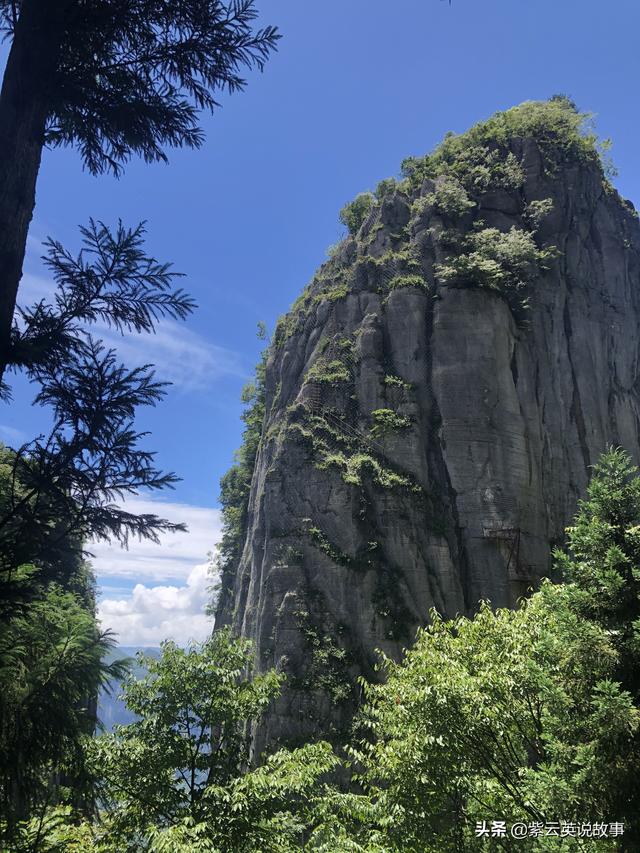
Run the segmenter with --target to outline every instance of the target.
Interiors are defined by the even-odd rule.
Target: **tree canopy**
[[[636,529],[640,520],[640,476],[625,452],[611,449],[595,468],[589,490],[569,531],[567,549],[555,555],[566,576],[563,583],[546,582],[517,608],[494,610],[485,602],[474,617],[444,621],[436,612],[401,661],[380,657],[384,677],[378,684],[363,683],[364,703],[340,760],[327,743],[309,743],[296,750],[279,749],[255,769],[248,765],[251,729],[278,690],[283,677],[274,671],[254,676],[252,645],[221,630],[208,642],[184,649],[165,643],[161,660],[149,660],[149,676],[138,682],[129,678],[124,697],[139,719],[86,744],[103,808],[98,822],[58,807],[18,826],[25,850],[140,851],[310,851],[376,853],[431,853],[473,851],[483,843],[477,830],[498,820],[527,829],[517,843],[521,850],[636,850],[639,836],[640,706],[635,688],[637,673],[635,586],[626,580],[637,572]],[[490,839],[497,849],[513,849],[510,834]],[[55,843],[33,840],[44,824]],[[557,826],[556,838],[546,833],[545,826]]]
[[[337,759],[327,743],[309,744],[295,750],[280,750],[268,758],[260,768],[248,769],[250,730],[279,689],[282,677],[272,670],[258,676],[252,673],[252,645],[245,640],[233,639],[225,629],[206,642],[182,649],[169,642],[163,643],[161,659],[142,657],[149,674],[138,682],[130,677],[124,687],[124,699],[139,719],[88,742],[89,763],[99,782],[100,820],[94,824],[68,825],[64,834],[56,810],[45,816],[69,845],[84,839],[81,849],[115,853],[125,850],[188,853],[199,850],[232,853],[255,851],[293,851],[301,849],[306,829],[313,821],[313,810],[324,789],[319,778],[337,765]],[[24,839],[33,838],[36,822],[22,828]]]

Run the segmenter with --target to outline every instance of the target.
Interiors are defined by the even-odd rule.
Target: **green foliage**
[[[358,719],[358,736],[348,751],[352,788],[348,793],[318,780],[339,765],[328,744],[309,744],[291,752],[280,750],[257,769],[247,770],[249,742],[246,734],[279,689],[282,678],[273,671],[251,677],[251,645],[219,631],[209,642],[183,650],[167,642],[161,660],[148,661],[149,675],[139,683],[130,678],[125,691],[129,707],[140,719],[94,741],[88,751],[100,779],[101,822],[91,825],[66,809],[53,809],[15,828],[16,851],[172,851],[359,851],[363,853],[461,853],[478,849],[475,822],[497,818],[507,821],[624,821],[626,850],[636,849],[640,830],[640,642],[640,476],[626,453],[613,449],[601,458],[569,535],[567,551],[555,554],[568,582],[556,585],[547,581],[515,610],[493,610],[484,602],[474,617],[444,621],[436,611],[400,663],[382,656],[382,681],[362,684],[366,700]],[[309,668],[302,687],[326,692],[338,703],[351,698],[347,652],[302,610],[296,615],[309,651]],[[379,591],[381,615],[392,620],[389,637],[398,638],[395,621],[403,606],[394,596],[397,580],[392,571]],[[553,840],[529,838],[517,843],[524,852],[556,849]],[[595,849],[596,843],[566,836],[562,849],[580,851]],[[332,548],[318,528],[308,531],[326,553]],[[614,839],[597,842],[597,850],[620,850]],[[377,410],[385,423],[391,410]],[[54,628],[46,623],[43,636]]]
[[[82,558],[85,539],[127,542],[131,534],[157,541],[159,533],[185,528],[151,514],[134,515],[117,505],[124,496],[145,489],[157,490],[174,485],[176,476],[157,470],[153,452],[140,446],[144,435],[134,428],[138,406],[155,405],[165,394],[164,384],[156,380],[150,365],[128,368],[90,332],[97,322],[122,333],[153,332],[160,317],[185,319],[195,304],[174,282],[178,274],[148,255],[143,248],[144,226],[127,230],[120,222],[115,230],[93,220],[82,232],[82,250],[75,256],[55,241],[47,241],[45,262],[56,285],[51,297],[19,309],[3,365],[22,371],[39,389],[34,402],[51,409],[51,430],[15,450],[0,447],[0,786],[6,823],[4,831],[19,841],[18,820],[66,801],[91,807],[93,793],[79,744],[96,726],[94,704],[102,684],[122,671],[120,664],[105,666],[100,662],[113,643],[96,625],[92,575]]]
[[[419,491],[419,487],[414,484],[406,475],[400,474],[385,466],[369,453],[362,451],[354,454],[344,459],[342,476],[345,482],[354,485],[361,486],[364,476],[370,476],[376,484],[383,488],[406,488],[412,491]]]
[[[548,168],[554,170],[562,157],[573,156],[584,162],[594,162],[602,165],[597,139],[591,128],[591,116],[581,113],[569,99],[559,96],[546,101],[529,101],[503,112],[499,112],[460,135],[449,134],[433,153],[423,158],[409,158],[403,162],[403,172],[417,188],[426,177],[433,178],[446,174],[454,175],[469,190],[483,192],[492,187],[502,186],[514,188],[523,182],[522,170],[512,152],[506,151],[511,141],[518,138],[532,138],[539,144],[546,158]]]
[[[410,383],[405,382],[402,378],[395,375],[389,374],[385,374],[383,381],[385,385],[393,387],[398,387],[407,390],[412,387]]]
[[[222,516],[222,534],[212,568],[221,575],[218,584],[215,588],[218,593],[217,600],[211,604],[210,610],[215,610],[217,604],[222,604],[232,588],[234,575],[241,557],[245,534],[245,526],[252,478],[262,434],[265,411],[265,378],[267,353],[265,351],[257,367],[254,381],[246,385],[242,390],[241,399],[245,406],[242,416],[245,425],[241,446],[237,452],[235,462],[220,480],[220,500]]]
[[[78,149],[87,168],[94,173],[109,171],[118,175],[132,155],[140,155],[145,161],[167,160],[165,147],[200,147],[204,138],[198,119],[201,109],[215,110],[221,92],[233,92],[244,89],[243,69],[262,68],[280,38],[275,27],[253,28],[258,13],[251,0],[224,3],[219,0],[193,0],[176,6],[142,0],[131,0],[124,6],[100,1],[31,14],[27,27],[14,24],[26,4],[2,2],[0,6],[0,29],[19,42],[30,37],[29,27],[47,28],[55,63],[43,92],[35,82],[37,98],[45,97],[47,128],[43,141],[50,146],[72,145]],[[23,44],[15,51],[20,54],[26,49]]]
[[[56,241],[47,241],[45,263],[56,284],[52,297],[18,309],[19,322],[14,325],[5,364],[23,373],[39,389],[33,403],[48,407],[53,421],[49,432],[14,450],[11,461],[12,475],[3,481],[0,514],[0,572],[9,572],[22,563],[34,563],[45,569],[46,562],[61,562],[61,551],[84,537],[126,543],[131,534],[157,541],[159,532],[184,529],[152,514],[136,515],[115,506],[119,499],[143,489],[157,490],[173,486],[177,478],[156,468],[154,454],[140,446],[144,435],[135,429],[137,407],[156,404],[164,396],[166,383],[158,382],[150,365],[130,369],[118,361],[116,353],[91,336],[91,327],[100,322],[121,333],[137,332],[152,333],[161,317],[183,319],[194,309],[194,302],[174,284],[177,274],[144,251],[144,226],[127,230],[120,222],[114,231],[94,220],[82,230],[82,250],[75,256]]]
[[[49,807],[36,816],[21,822],[16,826],[11,839],[11,853],[88,853],[92,851],[99,852],[100,847],[94,844],[95,837],[91,827],[86,822],[78,823],[72,805]]]
[[[394,178],[388,178],[380,181],[376,187],[374,194],[379,203],[382,201],[384,197],[393,193],[398,185]]]
[[[355,235],[377,202],[376,197],[370,192],[361,193],[351,202],[345,205],[340,212],[339,218],[341,223],[346,226],[350,235]]]
[[[625,682],[635,695],[640,697],[640,648],[636,634],[640,626],[640,588],[640,477],[628,454],[619,449],[610,449],[593,468],[594,475],[589,485],[586,499],[580,502],[579,511],[573,525],[568,528],[568,552],[555,554],[564,575],[574,586],[576,604],[584,615],[600,624],[611,633],[623,666],[629,665],[629,672],[621,672]]]
[[[547,584],[517,610],[493,611],[485,604],[475,618],[443,622],[434,611],[430,627],[421,633],[401,665],[384,658],[385,684],[366,687],[368,701],[361,718],[368,736],[354,753],[361,782],[378,809],[379,824],[364,828],[359,838],[367,838],[373,830],[386,839],[387,849],[408,851],[475,850],[474,822],[498,814],[508,822],[562,819],[619,819],[609,795],[640,722],[640,715],[627,692],[610,679],[616,656],[606,632],[572,612],[566,589]],[[522,842],[523,849],[538,849],[533,842]]]
[[[399,414],[391,409],[384,408],[372,411],[371,415],[373,424],[371,428],[371,435],[375,438],[382,437],[389,434],[412,426],[410,418]]]
[[[338,761],[328,743],[320,742],[292,750],[281,750],[268,757],[264,765],[240,777],[226,790],[214,788],[206,793],[211,803],[210,812],[217,820],[216,850],[226,853],[257,853],[261,851],[293,853],[303,848],[305,836],[315,821],[315,804],[321,797],[323,789],[318,780],[337,766]],[[210,836],[212,820],[210,816],[207,821]]]
[[[336,642],[325,629],[314,624],[308,611],[301,609],[296,612],[297,622],[305,642],[308,662],[305,675],[298,685],[304,689],[324,691],[331,699],[332,703],[338,704],[352,698],[354,684],[349,676],[347,654],[346,650]]]
[[[633,697],[636,707],[640,707],[640,477],[628,454],[620,449],[610,449],[595,466],[586,499],[580,502],[579,511],[573,525],[568,530],[568,551],[556,553],[558,564],[570,584],[572,606],[580,615],[605,631],[616,653],[616,662],[612,675]],[[621,765],[616,792],[616,810],[634,826],[636,843],[640,844],[640,739],[636,737],[632,745],[625,747],[625,760],[617,759]]]
[[[404,248],[396,251],[389,251],[375,261],[379,267],[389,267],[398,271],[402,270],[408,273],[418,273],[422,271],[421,263],[419,257],[417,247],[411,243]]]
[[[513,226],[507,233],[495,228],[486,228],[472,232],[466,240],[465,247],[469,250],[460,256],[452,258],[438,267],[438,273],[444,282],[448,284],[474,285],[499,290],[521,287],[530,277],[537,264],[547,256],[540,253],[530,233]]]
[[[313,382],[329,384],[348,382],[352,379],[351,373],[349,369],[343,362],[338,359],[329,360],[323,357],[319,357],[314,363],[308,371],[305,378],[307,382]]]
[[[552,199],[548,198],[546,199],[538,200],[534,200],[528,203],[525,209],[525,217],[532,228],[537,229],[544,218],[550,213],[553,208],[553,203]]]
[[[637,635],[640,583],[640,479],[627,454],[614,449],[602,457],[569,534],[568,551],[555,554],[568,582],[561,586],[547,582],[516,610],[493,610],[485,602],[474,619],[460,618],[446,622],[433,610],[429,627],[419,632],[416,643],[400,663],[382,657],[383,684],[363,684],[367,698],[360,717],[363,735],[350,754],[361,794],[334,794],[324,800],[326,826],[332,826],[344,849],[399,851],[472,851],[478,847],[474,823],[498,816],[507,823],[561,820],[624,821],[624,849],[636,849],[640,830],[640,751],[639,650]],[[520,850],[556,849],[552,840],[530,838],[517,842]],[[592,842],[567,837],[561,842],[566,850],[592,850]],[[593,842],[593,849],[622,849],[613,840]]]
[[[364,437],[362,441],[355,439],[352,431],[342,431],[339,427],[328,423],[324,417],[311,416],[303,409],[298,420],[294,419],[288,426],[289,435],[309,444],[316,465],[319,469],[338,468],[344,482],[362,488],[364,478],[368,478],[379,487],[392,489],[396,488],[407,489],[417,493],[421,491],[420,487],[405,474],[392,469],[386,461],[380,458],[374,442]]]
[[[10,617],[0,621],[0,796],[4,821],[3,832],[11,838],[19,819],[65,796],[63,791],[51,781],[62,774],[75,785],[75,801],[87,792],[88,779],[81,747],[83,737],[91,734],[96,723],[91,704],[100,687],[124,674],[122,661],[105,666],[101,660],[116,645],[111,634],[98,629],[92,612],[78,595],[65,591],[54,583],[45,588],[38,587],[28,607],[19,609]],[[37,574],[33,567],[21,567],[16,580],[32,585]]]
[[[258,718],[279,690],[282,678],[273,671],[251,678],[252,649],[248,641],[231,639],[222,629],[202,644],[192,644],[183,649],[168,641],[163,642],[161,658],[138,656],[149,674],[140,681],[130,677],[124,686],[124,698],[128,709],[140,718],[133,723],[117,727],[114,733],[95,738],[91,746],[92,761],[102,776],[106,798],[118,803],[116,820],[126,827],[160,823],[170,815],[173,820],[189,815],[197,817],[206,785],[224,785],[241,772],[248,759],[248,743],[240,723]]]
[[[14,836],[16,853],[124,853],[192,853],[199,851],[218,853],[290,852],[302,849],[306,832],[314,826],[316,805],[327,788],[318,779],[333,770],[339,762],[327,743],[308,744],[294,751],[282,750],[268,757],[260,767],[248,770],[250,740],[246,733],[278,691],[283,678],[272,670],[260,676],[251,676],[253,652],[249,642],[233,639],[223,630],[207,642],[179,650],[173,643],[164,643],[162,657],[143,659],[149,673],[141,682],[130,677],[124,689],[128,706],[140,719],[89,742],[86,749],[99,781],[100,812],[95,820],[84,817],[69,807],[44,810],[39,817],[20,823]]]
[[[505,296],[517,317],[527,305],[527,287],[537,273],[554,255],[553,249],[539,249],[531,233],[512,226],[508,233],[495,228],[485,228],[471,232],[463,241],[463,252],[451,257],[444,263],[436,266],[436,273],[444,284],[466,287],[472,286],[494,290]]]
[[[429,284],[423,276],[415,274],[410,274],[406,275],[399,275],[395,276],[389,281],[388,288],[389,291],[409,287],[414,287],[429,290]]]
[[[430,210],[434,200],[431,193],[423,196],[419,196],[412,201],[411,208],[412,217],[417,218],[421,217],[425,210]]]
[[[319,528],[315,526],[310,526],[307,531],[314,545],[332,560],[341,565],[348,566],[352,564],[352,559],[347,555],[339,551],[327,538],[323,531]]]
[[[437,181],[434,192],[427,194],[424,198],[425,203],[434,206],[438,213],[454,219],[459,218],[476,206],[474,201],[470,199],[464,187],[456,178],[446,177]]]
[[[345,298],[349,292],[348,282],[344,280],[338,282],[334,285],[316,295],[313,300],[313,305],[325,300],[332,302]]]
[[[618,170],[614,163],[610,153],[614,143],[608,138],[598,141],[597,145],[602,167],[604,174],[608,180],[605,184],[605,190],[611,191],[612,187],[609,181],[619,175]]]
[[[219,631],[208,641],[181,649],[172,643],[163,642],[161,659],[146,658],[149,675],[140,681],[128,680],[124,693],[128,708],[139,716],[138,721],[95,739],[90,746],[91,761],[100,777],[100,797],[105,806],[98,827],[103,842],[96,848],[107,853],[120,853],[124,850],[175,851],[213,850],[222,853],[241,851],[300,850],[302,834],[312,819],[307,815],[313,798],[319,796],[318,776],[332,769],[338,762],[327,743],[310,744],[292,752],[283,750],[269,757],[263,766],[247,772],[250,743],[246,727],[257,720],[279,690],[283,678],[273,670],[258,676],[251,674],[253,651],[248,641],[232,639],[226,631]]]
[[[337,242],[328,246],[326,250],[326,255],[330,260],[336,257],[340,251],[343,245],[343,239]]]
[[[414,226],[424,210],[433,208],[453,222],[476,208],[484,193],[497,190],[512,192],[521,188],[524,182],[524,172],[518,157],[509,147],[515,139],[534,138],[542,148],[549,169],[555,168],[563,157],[573,156],[585,162],[600,162],[599,145],[589,126],[589,116],[579,113],[569,99],[558,97],[549,101],[527,102],[480,123],[461,135],[449,134],[432,154],[422,158],[408,158],[403,164],[405,186],[398,185],[391,179],[380,183],[375,194],[363,193],[343,209],[340,217],[352,235],[356,235],[371,209],[398,186],[413,193],[411,205]],[[458,231],[450,227],[437,234],[440,245],[463,257],[459,260],[455,257],[441,265],[444,280],[495,288],[507,296],[517,319],[521,320],[527,304],[526,286],[536,270],[530,268],[525,279],[521,278],[528,256],[539,268],[550,256],[550,248],[531,255],[530,249],[535,249],[530,235],[515,228],[503,238],[496,237],[497,229],[487,229],[483,238],[472,234],[466,242]],[[395,286],[426,286],[416,278],[423,272],[420,258],[414,245],[409,244],[389,251],[380,258],[360,254],[353,263],[367,266],[367,274],[383,274],[387,279],[382,290],[388,290],[389,281]],[[342,270],[340,282],[334,279],[328,289],[303,294],[286,317],[279,321],[274,341],[277,345],[290,336],[319,299],[342,299],[350,291]],[[550,211],[550,200],[532,201],[523,212],[525,220],[533,231]],[[361,249],[367,248],[383,225],[379,222],[360,243]],[[418,196],[425,177],[436,182],[434,190]],[[391,236],[396,240],[408,240],[405,233]]]
[[[418,189],[425,178],[436,180],[446,177],[463,187],[469,195],[478,195],[488,191],[498,189],[515,190],[522,186],[524,179],[524,173],[518,160],[512,152],[485,145],[475,144],[469,141],[455,145],[451,141],[452,137],[447,137],[434,154],[423,158],[409,158],[403,162],[403,168],[407,173],[414,189]],[[463,206],[464,198],[458,190],[457,206],[459,210]],[[432,204],[434,199],[428,199]]]
[[[278,347],[287,340],[300,328],[301,324],[322,301],[327,300],[331,302],[338,301],[346,297],[350,291],[349,286],[348,271],[339,260],[336,255],[342,244],[336,244],[331,254],[331,260],[327,262],[316,275],[310,285],[307,285],[301,294],[294,302],[289,312],[281,316],[277,322],[273,337],[273,346]]]

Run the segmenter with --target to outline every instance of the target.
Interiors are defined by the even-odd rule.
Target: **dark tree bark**
[[[62,34],[61,22],[69,0],[24,0],[16,26],[0,93],[0,380],[5,369],[13,317],[25,253],[27,234],[35,203],[36,180],[40,166],[48,111],[47,91],[55,77]]]

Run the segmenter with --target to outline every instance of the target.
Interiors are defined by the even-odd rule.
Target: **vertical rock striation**
[[[373,677],[376,648],[397,657],[434,607],[448,616],[472,612],[481,598],[508,606],[551,569],[550,547],[559,542],[587,482],[588,468],[609,444],[622,445],[637,456],[639,442],[640,229],[634,208],[614,191],[605,177],[594,139],[582,130],[582,118],[565,99],[524,104],[443,143],[430,157],[405,162],[402,182],[384,181],[374,195],[363,195],[344,212],[351,231],[278,326],[268,352],[264,382],[264,419],[235,559],[224,566],[216,620],[255,640],[259,667],[279,666],[289,674],[287,687],[255,739],[257,753],[267,744],[319,734],[337,737],[350,720],[357,697],[356,675]]]

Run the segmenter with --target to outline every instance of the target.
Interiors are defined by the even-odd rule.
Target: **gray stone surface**
[[[639,444],[640,228],[631,206],[605,187],[596,166],[573,163],[555,175],[546,174],[536,143],[517,140],[511,145],[527,173],[523,190],[486,193],[477,216],[503,230],[522,225],[523,203],[552,197],[555,208],[541,223],[537,243],[558,246],[558,255],[534,280],[527,322],[518,326],[505,299],[494,291],[446,286],[433,275],[441,250],[428,228],[442,225],[429,209],[409,222],[411,200],[398,191],[367,220],[358,241],[347,240],[331,270],[342,262],[349,281],[348,296],[331,300],[320,295],[327,282],[311,286],[317,298],[290,336],[271,348],[267,370],[267,417],[253,480],[246,540],[231,599],[226,600],[217,618],[255,641],[259,667],[278,666],[289,674],[288,686],[256,736],[255,751],[280,740],[336,732],[348,722],[358,695],[355,687],[345,698],[334,685],[363,673],[372,678],[376,648],[398,656],[434,607],[448,616],[472,612],[481,598],[509,606],[551,569],[550,546],[559,543],[585,488],[589,467],[609,444],[622,445],[637,457]],[[306,413],[344,413],[344,427],[372,458],[409,478],[414,488],[385,488],[365,474],[360,484],[347,482],[339,466],[323,466],[313,445],[290,427]],[[404,287],[385,294],[378,270],[355,264],[359,255],[383,256],[408,222],[428,288]],[[345,338],[353,342],[353,355],[346,359],[354,381],[332,385],[310,382],[305,374],[321,359],[340,358],[338,343]],[[384,407],[409,418],[411,426],[374,441],[370,436],[371,412]],[[401,378],[408,387],[383,382],[386,374]],[[423,195],[435,185],[426,180]]]

